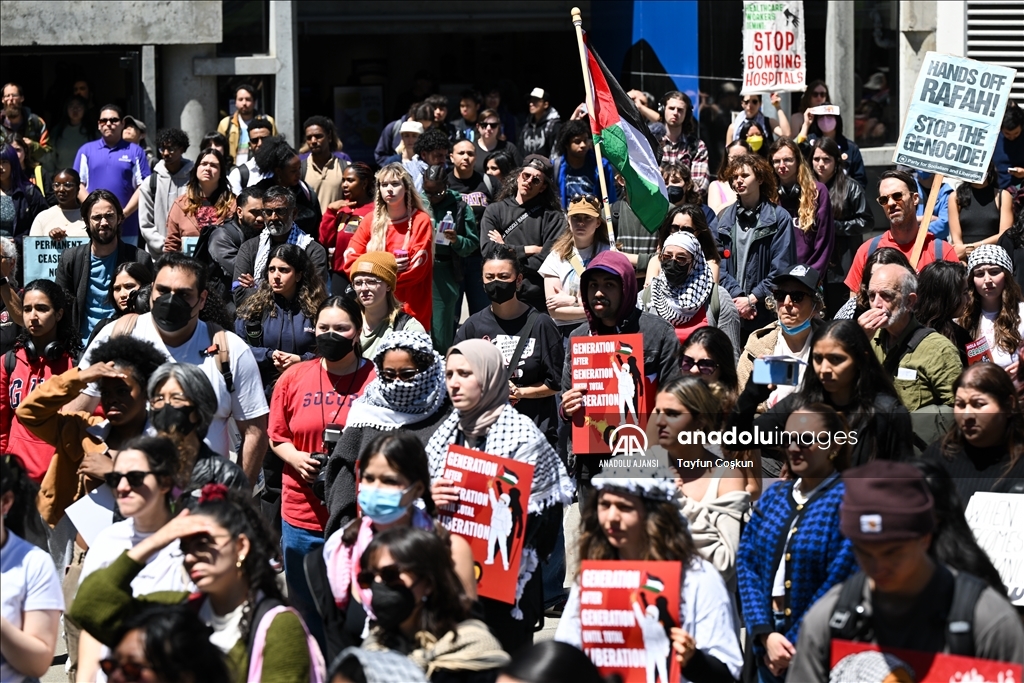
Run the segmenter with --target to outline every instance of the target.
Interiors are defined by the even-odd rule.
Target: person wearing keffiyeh
[[[415,434],[425,446],[433,431],[452,413],[445,387],[443,361],[433,348],[430,336],[423,332],[403,330],[389,332],[380,343],[372,360],[376,369],[376,377],[351,407],[342,436],[329,460],[326,487],[329,516],[324,535],[329,535],[356,517],[355,460],[367,445],[384,433],[400,429]]]
[[[652,278],[649,289],[641,294],[639,305],[641,310],[658,315],[672,324],[676,335],[682,344],[698,328],[708,326],[720,328],[727,334],[735,348],[739,346],[740,318],[731,297],[714,281],[712,270],[705,257],[699,241],[692,233],[682,230],[668,235],[659,256],[662,264],[659,274]]]
[[[508,374],[501,351],[489,342],[479,339],[471,339],[459,343],[449,350],[446,361],[447,387],[455,409],[436,430],[427,445],[433,499],[439,506],[459,501],[454,483],[443,476],[449,445],[456,444],[533,465],[534,475],[528,505],[522,556],[514,606],[487,598],[481,598],[485,622],[507,651],[513,652],[532,642],[533,626],[543,611],[542,581],[538,566],[552,551],[561,523],[562,506],[571,504],[574,486],[561,461],[544,435],[530,418],[518,412],[508,401]]]

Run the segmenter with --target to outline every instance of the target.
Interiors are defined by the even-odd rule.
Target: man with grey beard
[[[265,278],[270,252],[275,246],[287,243],[296,245],[305,250],[313,265],[319,272],[326,286],[328,279],[328,259],[326,250],[308,234],[300,229],[294,222],[296,211],[296,198],[289,189],[274,185],[263,192],[263,205],[264,229],[259,235],[244,242],[238,250],[234,267],[232,291],[234,301],[237,307],[258,288],[260,282]]]
[[[875,265],[872,271],[868,292],[870,309],[860,316],[858,323],[871,338],[871,344],[877,358],[894,381],[898,396],[909,411],[914,412],[930,406],[952,406],[954,397],[952,386],[963,369],[957,349],[946,337],[932,329],[922,326],[912,312],[917,299],[917,275],[900,264]],[[945,415],[946,410],[932,409],[931,414]],[[915,433],[921,434],[915,420]]]

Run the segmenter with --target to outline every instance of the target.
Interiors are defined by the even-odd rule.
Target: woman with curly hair
[[[374,251],[387,251],[393,254],[397,262],[398,275],[395,296],[404,303],[404,310],[418,320],[426,331],[430,330],[432,313],[433,241],[433,228],[430,218],[408,172],[399,164],[388,164],[376,174],[377,186],[373,213],[364,217],[345,251],[344,265],[346,274],[350,280],[355,278],[354,266],[357,259],[364,254]]]
[[[719,282],[729,291],[741,316],[741,344],[750,332],[771,323],[774,317],[765,306],[765,301],[771,293],[774,278],[796,262],[793,223],[789,213],[778,205],[778,185],[776,176],[768,162],[753,153],[736,158],[726,169],[724,180],[730,183],[737,195],[737,202],[725,208],[719,217],[719,238],[724,256]]]
[[[1006,370],[1012,377],[1016,376],[1020,360],[1018,349],[1024,336],[1024,295],[1012,276],[1014,267],[1004,248],[986,243],[974,250],[968,260],[968,270],[970,282],[968,303],[960,323],[974,339],[986,338],[993,362]]]
[[[186,192],[175,200],[167,218],[166,236],[163,252],[183,251],[183,237],[198,237],[206,226],[223,224],[235,215],[235,198],[228,188],[225,157],[215,148],[211,147],[201,152],[191,171]]]
[[[779,182],[779,205],[789,213],[793,221],[796,262],[813,268],[823,277],[827,271],[835,244],[834,213],[826,186],[816,180],[810,166],[795,141],[787,137],[781,137],[770,148],[769,157]]]
[[[23,318],[25,331],[16,338],[14,348],[4,353],[0,369],[0,433],[0,453],[18,453],[30,479],[37,483],[41,482],[54,453],[54,446],[30,432],[20,421],[14,419],[14,412],[30,391],[48,379],[66,372],[74,366],[75,355],[81,348],[80,338],[73,328],[67,293],[51,280],[37,279],[27,284],[22,296]]]
[[[320,305],[328,297],[318,269],[313,266],[304,249],[292,244],[283,244],[274,247],[269,256],[266,272],[255,293],[245,300],[237,310],[234,325],[235,333],[248,343],[257,362],[268,398],[272,393],[274,384],[282,372],[293,364],[314,358],[315,338],[313,331],[313,321]]]
[[[681,563],[679,625],[671,628],[671,648],[686,680],[733,680],[739,677],[742,666],[742,654],[737,636],[738,626],[732,599],[720,574],[710,562],[702,558],[695,547],[679,507],[677,487],[672,472],[628,467],[626,471],[606,470],[591,480],[595,490],[581,506],[582,526],[579,555],[581,560],[673,561]],[[580,581],[576,578],[555,635],[556,640],[584,649],[580,614]]]
[[[313,670],[323,677],[325,668],[320,651],[309,647],[306,627],[298,613],[285,606],[271,563],[277,555],[276,536],[250,501],[251,493],[234,492],[217,483],[204,486],[197,507],[189,514],[183,513],[116,558],[108,567],[97,571],[83,581],[69,616],[107,647],[116,647],[123,624],[153,605],[188,604],[213,631],[209,641],[225,652],[234,681],[241,683],[253,680],[308,683]],[[164,591],[138,596],[132,595],[131,584],[153,556],[176,541],[179,545],[185,570],[199,592],[191,597],[188,591]],[[262,650],[250,649],[255,630],[257,646],[263,637]]]

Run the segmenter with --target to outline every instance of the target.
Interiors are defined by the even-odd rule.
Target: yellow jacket
[[[218,125],[217,131],[226,137],[228,141],[228,153],[233,161],[237,154],[240,135],[240,130],[237,111],[235,114],[223,118]],[[270,116],[265,114],[257,114],[256,117],[268,119],[272,127],[272,135],[277,135],[278,133],[274,119]]]

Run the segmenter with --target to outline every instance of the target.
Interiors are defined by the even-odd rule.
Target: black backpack
[[[981,579],[963,571],[956,573],[952,603],[946,618],[946,640],[950,654],[968,657],[974,657],[974,640],[973,627],[975,607],[981,594],[988,585]],[[843,582],[838,601],[830,617],[829,624],[832,639],[855,640],[872,640],[873,630],[870,617],[866,616],[863,604],[863,591],[867,576],[860,571]]]

